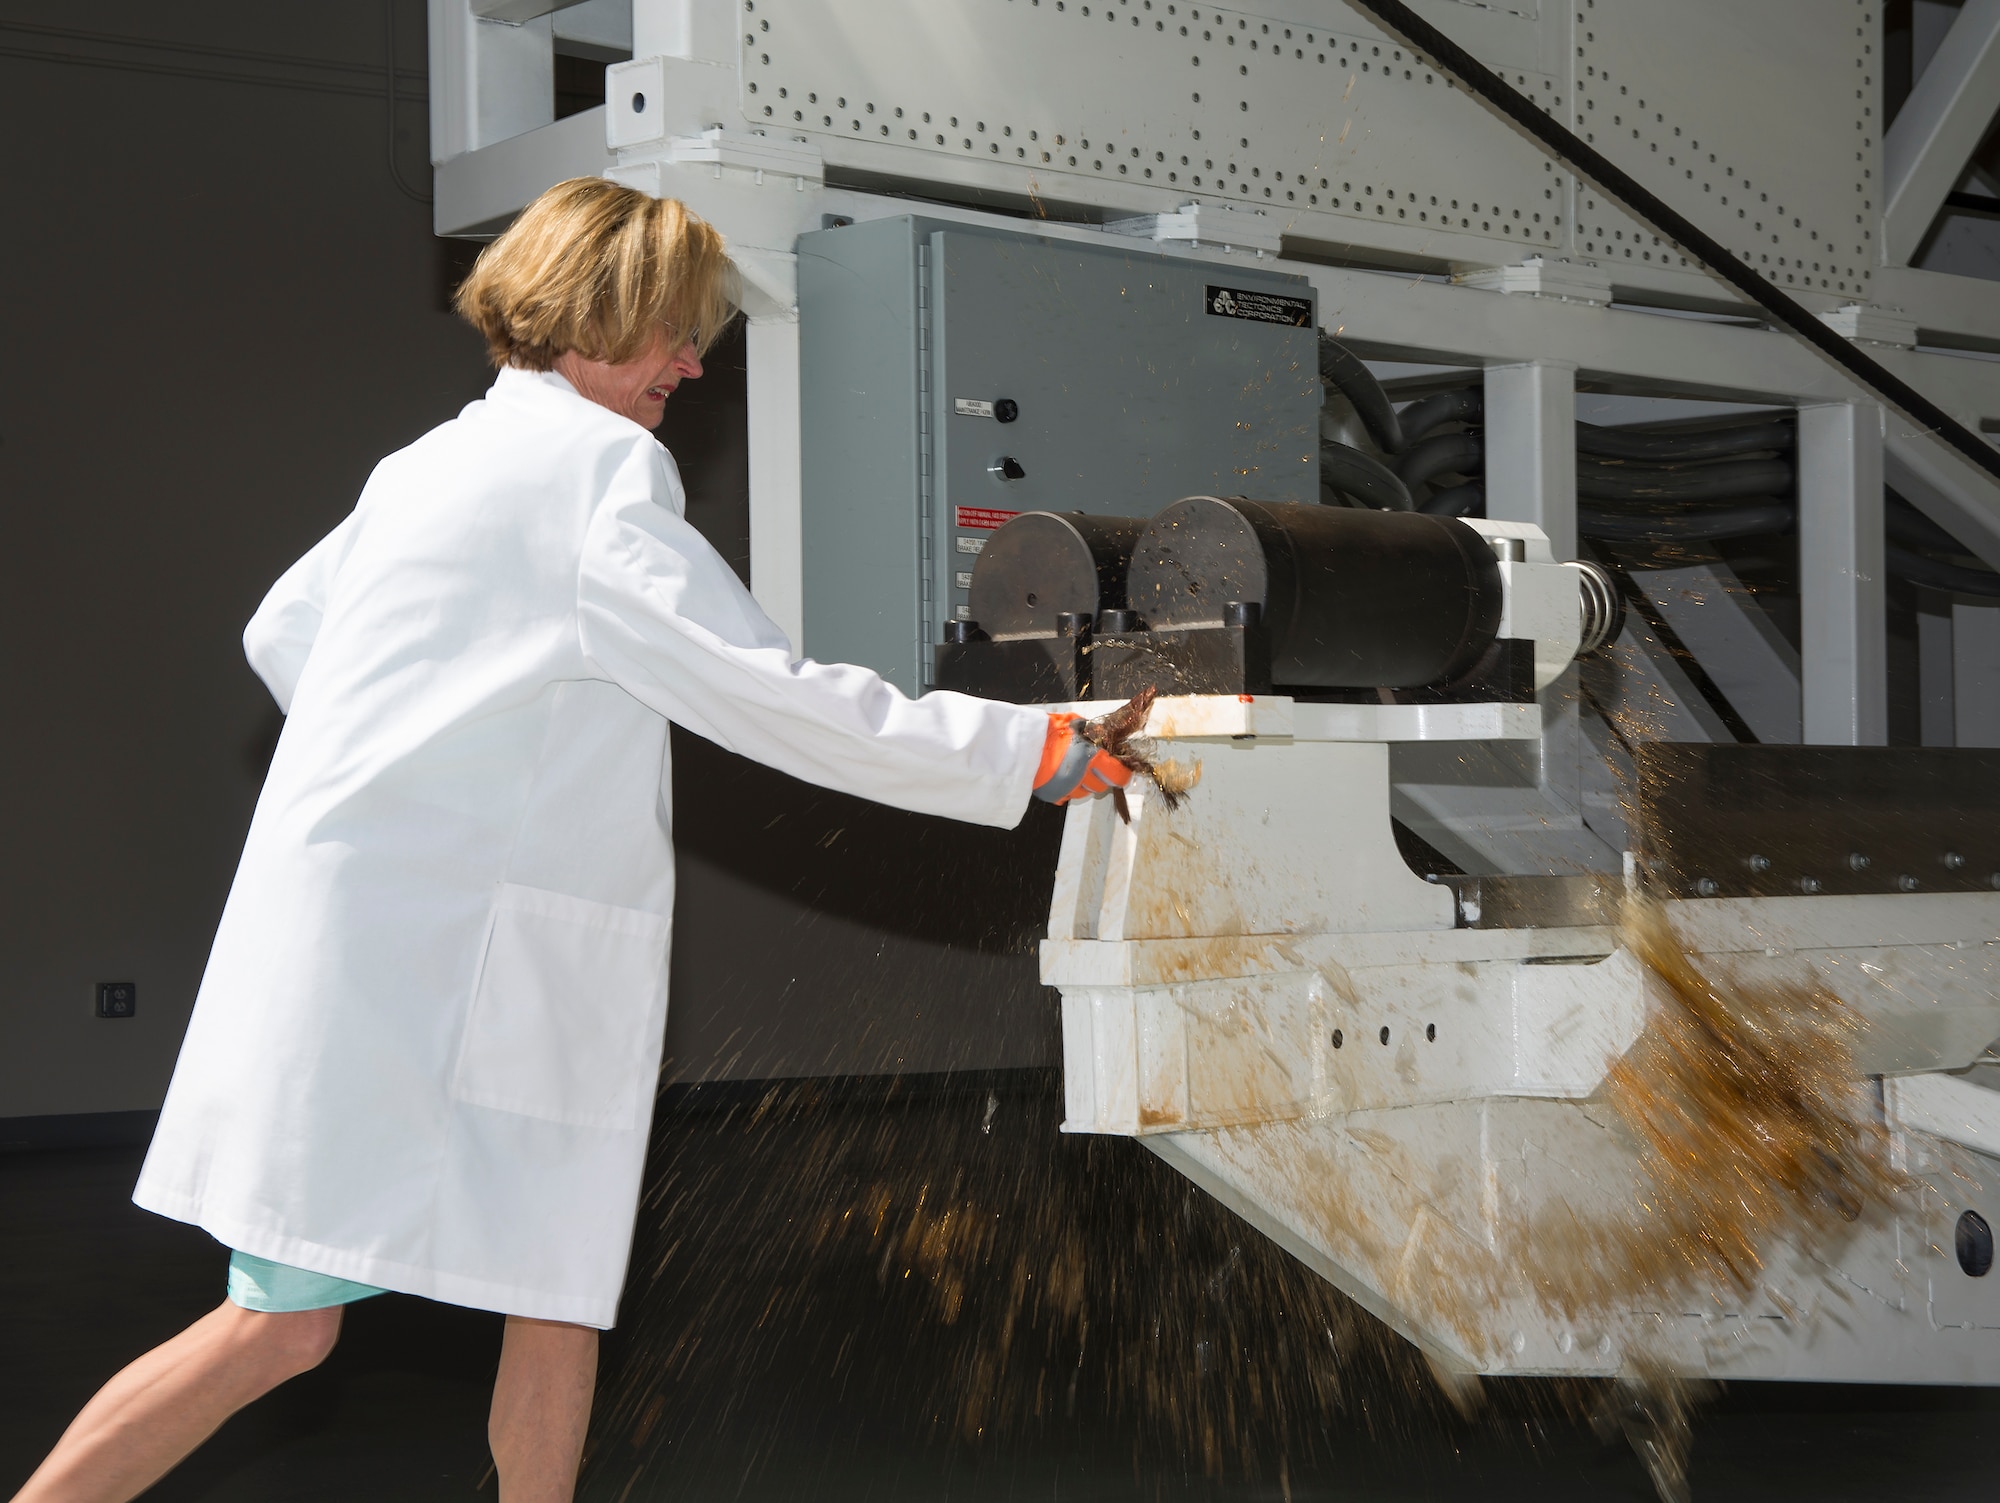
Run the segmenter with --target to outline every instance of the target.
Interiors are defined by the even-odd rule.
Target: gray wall
[[[0,645],[6,708],[0,734],[0,1116],[146,1108],[159,1103],[279,720],[240,651],[240,629],[271,580],[347,511],[374,462],[476,397],[488,378],[479,341],[440,308],[441,262],[425,206],[401,193],[389,174],[382,4],[288,5],[222,0],[187,7],[9,2],[0,12],[0,123],[7,207],[0,259],[7,339],[0,375],[0,514],[6,519]],[[418,0],[398,0],[404,177],[426,182],[423,16]],[[136,980],[140,1011],[130,1022],[94,1018],[96,981]]]
[[[274,577],[346,512],[376,459],[451,415],[487,384],[482,348],[442,302],[465,250],[430,237],[428,211],[391,178],[383,7],[369,0],[314,6],[211,0],[198,7],[7,2],[0,10],[0,123],[10,204],[0,248],[9,356],[0,372],[0,498],[7,524],[0,632],[7,700],[0,736],[0,1118],[155,1108],[167,1081],[280,719],[241,655],[241,627]],[[668,1046],[672,1079],[1042,1065],[1054,1059],[1054,1015],[1032,959],[1052,877],[1059,818],[1039,804],[1024,834],[976,831],[819,792],[675,733],[681,878]],[[691,518],[739,568],[747,568],[747,476],[740,339],[718,350],[708,377],[678,395],[662,431],[688,479]],[[426,189],[423,14],[419,0],[395,0],[402,99],[397,159],[404,184]],[[95,982],[136,981],[140,1010],[130,1022],[94,1018]]]

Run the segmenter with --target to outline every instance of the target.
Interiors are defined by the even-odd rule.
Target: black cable
[[[1947,194],[1944,208],[1989,217],[2000,217],[2000,198],[1985,195],[1954,191]]]
[[[1642,218],[1915,423],[1930,430],[1996,480],[2000,480],[2000,451],[1838,334],[1693,223],[1664,202],[1411,9],[1403,0],[1352,0],[1355,5],[1435,59],[1436,63],[1611,197]]]
[[[1884,511],[1885,531],[1890,539],[1919,549],[1964,554],[1971,553],[1956,537],[1891,490]]]
[[[1477,477],[1483,475],[1484,449],[1480,436],[1467,432],[1434,435],[1410,447],[1399,458],[1395,469],[1405,485],[1414,486],[1442,474],[1454,473]]]
[[[1580,456],[1577,462],[1577,492],[1580,497],[1613,501],[1688,501],[1730,499],[1790,492],[1794,485],[1793,466],[1781,459],[1735,460],[1672,469],[1615,464]]]
[[[395,8],[394,0],[384,0],[387,78],[387,160],[391,177],[398,190],[413,201],[426,205],[433,204],[433,197],[417,190],[406,181],[397,158],[396,135],[398,121]]]
[[[1320,448],[1322,483],[1370,507],[1389,510],[1408,511],[1413,509],[1412,497],[1404,482],[1376,458],[1349,446],[1325,439]]]
[[[1405,441],[1395,408],[1378,380],[1360,359],[1334,338],[1323,333],[1319,336],[1318,355],[1320,375],[1351,401],[1370,436],[1385,453],[1397,454],[1405,447]]]
[[[1485,493],[1482,481],[1473,481],[1452,487],[1436,490],[1418,509],[1427,514],[1462,518],[1477,515],[1484,516]]]
[[[1758,452],[1791,450],[1795,444],[1796,424],[1789,419],[1712,429],[1634,430],[1577,423],[1578,452],[1605,459],[1665,463],[1727,458]]]
[[[1668,515],[1611,513],[1579,505],[1576,522],[1580,535],[1616,542],[1678,542],[1709,541],[1789,532],[1796,517],[1791,507],[1778,502],[1758,506]]]
[[[1483,416],[1483,390],[1475,385],[1436,393],[1417,400],[1402,409],[1399,418],[1405,447],[1425,438],[1435,429],[1450,422],[1479,423]]]
[[[2000,599],[2000,574],[1965,567],[1926,557],[1891,542],[1885,545],[1885,562],[1890,572],[1921,586],[1955,593]]]

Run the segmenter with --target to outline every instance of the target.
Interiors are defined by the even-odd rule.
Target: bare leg
[[[498,1471],[500,1503],[569,1503],[573,1496],[594,1392],[598,1351],[598,1331],[582,1326],[510,1316],[507,1320],[489,1424],[489,1441]]]
[[[340,1327],[342,1307],[292,1313],[256,1313],[226,1302],[177,1336],[134,1361],[110,1380],[84,1407],[44,1462],[15,1497],[14,1503],[125,1503],[165,1475],[238,1410],[290,1378],[319,1365],[334,1346]]]

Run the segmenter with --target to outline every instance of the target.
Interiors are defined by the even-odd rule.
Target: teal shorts
[[[226,1275],[228,1301],[248,1310],[273,1313],[300,1312],[342,1305],[384,1293],[382,1289],[278,1263],[233,1250]]]

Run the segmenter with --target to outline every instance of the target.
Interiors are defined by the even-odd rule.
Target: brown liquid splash
[[[1141,734],[1158,693],[1156,686],[1148,686],[1119,708],[1081,725],[1079,734],[1154,783],[1168,811],[1177,809],[1200,779],[1200,763],[1187,764],[1158,757],[1156,744]],[[1130,812],[1124,789],[1112,789],[1112,797],[1121,821],[1130,824]]]
[[[1595,1388],[1542,1382],[1511,1391],[1474,1421],[1457,1412],[1414,1347],[1132,1141],[1060,1133],[1061,1101],[1053,1077],[1034,1089],[907,1099],[892,1079],[843,1093],[813,1081],[773,1088],[754,1104],[669,1126],[624,1312],[630,1346],[602,1388],[591,1465],[617,1489],[644,1474],[687,1474],[722,1408],[735,1428],[736,1475],[778,1464],[801,1444],[784,1417],[863,1394],[874,1414],[895,1413],[903,1439],[994,1457],[1024,1448],[1120,1446],[1146,1496],[1161,1478],[1244,1475],[1285,1483],[1289,1469],[1336,1462],[1344,1445],[1420,1443],[1481,1426],[1513,1447],[1586,1417]],[[766,1433],[745,1418],[752,1412],[774,1416]]]
[[[1637,899],[1627,905],[1621,937],[1652,977],[1652,1011],[1638,1043],[1612,1068],[1599,1097],[1635,1141],[1641,1174],[1632,1206],[1607,1219],[1538,1227],[1531,1262],[1538,1296],[1548,1308],[1566,1314],[1613,1311],[1644,1295],[1704,1300],[1753,1294],[1778,1247],[1840,1240],[1862,1221],[1877,1222],[1893,1207],[1901,1181],[1889,1164],[1887,1136],[1853,1060],[1862,1019],[1834,994],[1809,984],[1748,983],[1713,964],[1703,968],[1683,949],[1661,905]]]

